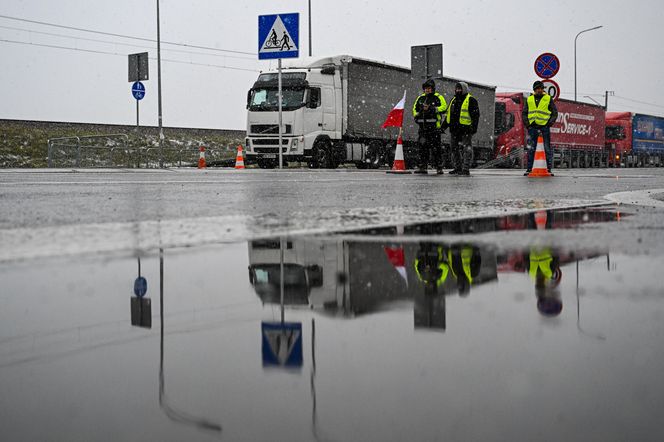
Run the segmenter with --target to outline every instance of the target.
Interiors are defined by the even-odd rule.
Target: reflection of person
[[[479,248],[466,244],[464,245],[453,245],[448,252],[448,261],[451,267],[452,273],[456,280],[459,293],[460,296],[468,296],[473,280],[479,273],[481,265],[481,257]]]
[[[447,111],[446,121],[443,125],[443,129],[449,127],[451,136],[450,147],[454,169],[449,174],[470,175],[469,170],[472,164],[473,160],[472,135],[477,132],[480,114],[479,106],[477,100],[469,94],[469,89],[467,83],[463,82],[458,82],[455,86],[455,95],[451,102]]]
[[[419,280],[424,283],[425,294],[430,295],[434,295],[438,293],[438,289],[446,281],[449,271],[449,266],[445,259],[442,246],[436,246],[431,243],[422,243],[418,251],[414,266],[417,275]]]
[[[527,176],[532,170],[537,143],[538,135],[542,135],[548,171],[551,172],[553,165],[553,153],[550,143],[550,127],[555,123],[558,114],[557,109],[552,98],[544,92],[544,84],[540,81],[535,81],[533,85],[534,94],[528,97],[522,112],[522,119],[528,130],[528,146],[527,169],[524,175]]]
[[[431,161],[439,174],[443,174],[442,165],[442,155],[441,134],[442,116],[447,108],[446,102],[443,96],[435,91],[435,84],[434,80],[430,79],[422,83],[423,93],[415,100],[412,111],[415,121],[419,125],[418,140],[419,149],[418,164],[418,169],[415,173],[427,174],[427,165],[431,155]]]
[[[537,309],[543,316],[550,317],[558,316],[561,313],[563,305],[558,288],[562,275],[559,263],[559,259],[549,247],[532,247],[525,258],[528,273],[535,284],[535,291],[537,298]]]

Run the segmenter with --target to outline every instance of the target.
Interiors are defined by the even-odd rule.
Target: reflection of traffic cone
[[[198,169],[202,169],[206,168],[205,152],[205,148],[202,146],[200,146],[199,150],[199,154]]]
[[[553,175],[548,171],[545,150],[544,152],[543,140],[542,136],[539,135],[536,149],[532,171],[528,175],[528,177],[549,177]]]
[[[235,169],[245,169],[245,167],[243,157],[243,150],[241,145],[239,145],[238,148],[236,158]]]
[[[547,213],[544,209],[539,211],[535,212],[534,216],[537,230],[545,230],[546,228],[547,217]]]
[[[399,174],[408,174],[412,171],[406,170],[403,150],[403,144],[401,135],[399,135],[397,141],[395,156],[392,169],[386,172],[388,173]]]

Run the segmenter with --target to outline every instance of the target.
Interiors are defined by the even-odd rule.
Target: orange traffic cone
[[[202,146],[200,146],[199,150],[199,154],[198,169],[202,169],[206,168],[205,152],[205,148]]]
[[[241,145],[239,145],[237,151],[235,167],[235,169],[245,169],[245,167],[243,157],[243,150]]]
[[[546,155],[544,149],[542,136],[539,135],[536,149],[532,171],[528,175],[528,177],[550,177],[553,175],[548,171],[547,166]]]
[[[413,172],[406,170],[403,150],[403,144],[401,135],[399,135],[397,141],[395,156],[392,169],[385,173],[400,174],[409,174]]]
[[[541,210],[536,212],[535,211],[534,217],[536,225],[537,230],[545,230],[546,228],[547,218],[548,216],[546,211],[545,210]]]

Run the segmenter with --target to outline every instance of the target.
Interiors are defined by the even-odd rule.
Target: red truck
[[[559,167],[600,167],[608,164],[609,154],[605,147],[605,112],[601,106],[561,99],[557,99],[556,104],[558,111],[558,117],[551,129],[551,144],[554,149],[554,166]],[[522,111],[529,95],[521,93],[496,93],[495,122],[495,163],[502,162],[512,167],[525,164],[525,151],[527,131],[522,119]]]
[[[664,165],[664,118],[628,112],[606,112],[606,143],[611,155],[610,164],[616,167],[640,167],[648,165],[660,166]]]

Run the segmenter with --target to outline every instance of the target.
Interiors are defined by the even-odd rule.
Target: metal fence
[[[48,139],[48,168],[114,168],[118,167],[129,168],[158,168],[160,164],[160,158],[163,153],[163,163],[165,167],[196,166],[199,158],[199,147],[193,147],[135,147],[129,146],[129,140],[127,134],[109,134],[111,135],[77,136]],[[233,157],[228,153],[235,150],[230,145],[222,148],[206,148],[206,163],[211,164],[221,164]]]

